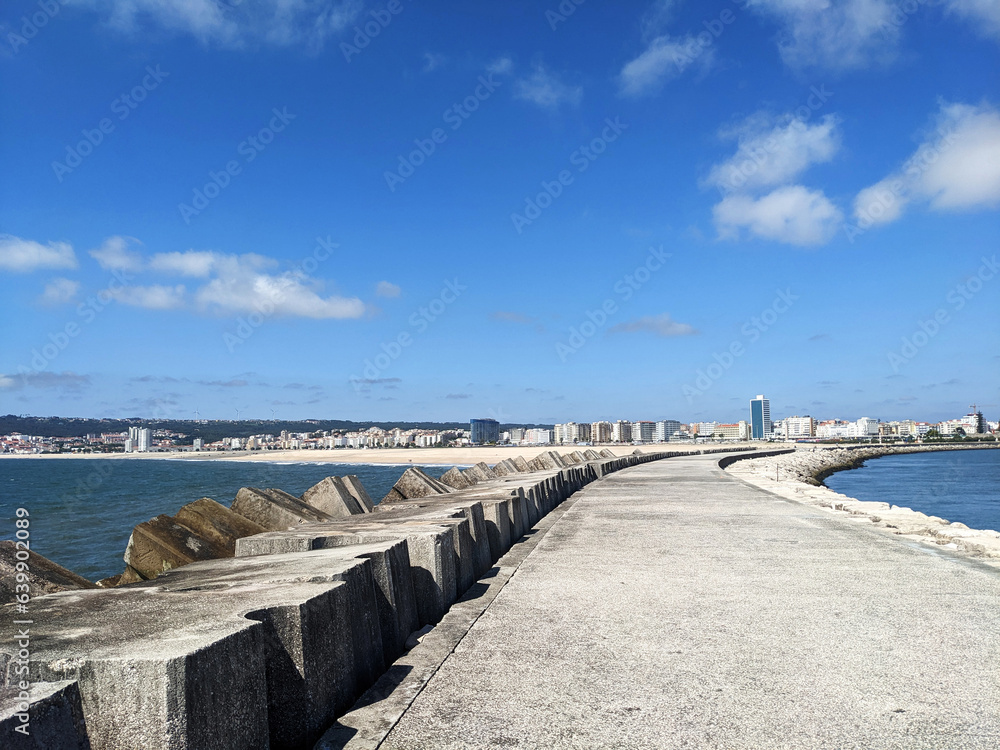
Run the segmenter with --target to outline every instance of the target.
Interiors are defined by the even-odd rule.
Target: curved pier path
[[[455,606],[477,607],[476,597],[489,600],[445,649],[429,637],[413,650],[396,689],[363,700],[339,730],[348,747],[417,748],[917,748],[1000,748],[1000,572],[968,558],[898,539],[862,520],[839,518],[752,487],[718,469],[718,455],[655,461],[617,473],[578,492],[532,540],[530,554],[516,548],[499,565],[498,583]]]

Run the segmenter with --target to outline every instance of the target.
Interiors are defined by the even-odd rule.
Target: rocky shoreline
[[[833,514],[868,523],[887,533],[925,544],[960,552],[1000,568],[1000,531],[971,529],[966,525],[884,502],[866,502],[835,492],[824,485],[823,480],[836,472],[860,467],[868,460],[888,455],[949,450],[997,450],[997,446],[871,446],[854,448],[800,448],[792,453],[737,461],[726,468],[729,473],[749,483],[787,499],[826,509]]]

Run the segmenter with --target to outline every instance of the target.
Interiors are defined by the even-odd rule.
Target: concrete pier
[[[406,668],[381,680],[325,737],[317,748],[725,748],[1000,748],[1000,573],[973,558],[900,539],[864,518],[845,518],[769,494],[719,470],[719,456],[691,456],[634,466],[589,485],[566,502],[527,555],[517,546],[501,560],[476,594],[458,603],[428,638],[405,656]]]

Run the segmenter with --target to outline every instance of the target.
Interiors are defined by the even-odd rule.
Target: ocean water
[[[23,507],[30,512],[30,548],[91,581],[121,573],[125,566],[122,557],[133,527],[160,514],[174,515],[183,505],[205,496],[229,507],[240,487],[276,487],[297,496],[326,476],[356,474],[376,503],[388,492],[407,466],[391,465],[255,463],[217,460],[101,459],[13,459],[0,459],[0,539],[14,539],[16,509]],[[448,467],[421,466],[428,474],[437,477]]]
[[[960,522],[972,528],[1000,530],[1000,450],[977,450],[973,451],[948,451],[887,456],[868,461],[862,468],[835,473],[824,481],[830,489],[864,501],[882,501],[943,518],[951,522]]]

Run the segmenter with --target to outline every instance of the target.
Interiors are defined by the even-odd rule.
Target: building
[[[204,447],[204,440],[201,438],[193,438],[193,450],[198,451],[202,450]]]
[[[595,444],[608,443],[612,441],[612,424],[607,421],[598,421],[591,424],[591,442]]]
[[[719,435],[726,440],[747,440],[749,429],[748,423],[743,419],[737,423],[729,424],[718,424],[715,429],[715,434]]]
[[[681,423],[676,420],[662,420],[657,422],[655,426],[654,439],[655,442],[668,442],[674,434],[681,429]]]
[[[810,416],[794,416],[783,419],[785,438],[792,440],[816,437],[816,421]]]
[[[710,422],[700,422],[692,425],[692,432],[695,433],[700,437],[705,437],[709,438],[716,434],[719,423],[714,421]]]
[[[556,424],[554,430],[554,441],[556,444],[567,445],[590,442],[591,438],[591,425],[587,423],[580,424],[573,422],[562,424]]]
[[[652,443],[655,438],[655,423],[651,421],[638,421],[632,423],[632,442],[637,443]]]
[[[632,423],[628,421],[618,420],[612,426],[612,442],[621,443],[632,443]]]
[[[866,417],[862,417],[855,422],[848,425],[847,432],[847,437],[852,438],[867,438],[879,436],[879,426],[878,420]]]
[[[547,445],[552,443],[553,439],[553,430],[537,428],[532,428],[525,431],[524,439],[522,440],[522,444],[533,445]]]
[[[470,422],[470,442],[475,445],[492,444],[498,443],[500,435],[499,424],[495,419],[472,419]]]
[[[765,440],[771,438],[773,431],[770,414],[769,400],[763,395],[757,395],[750,403],[750,419],[751,439],[756,440]]]

